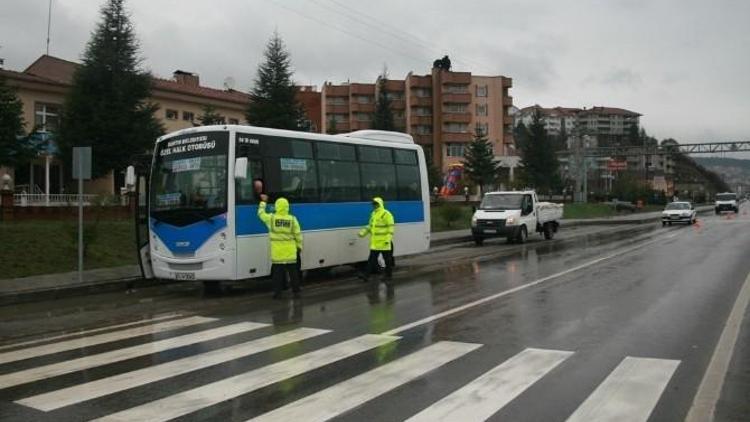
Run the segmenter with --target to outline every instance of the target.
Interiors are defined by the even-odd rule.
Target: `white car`
[[[662,214],[662,226],[671,225],[674,223],[679,223],[694,224],[696,220],[696,211],[690,202],[673,202],[668,204]]]

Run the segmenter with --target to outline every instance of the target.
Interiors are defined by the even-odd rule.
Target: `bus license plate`
[[[175,273],[175,279],[178,280],[196,280],[195,273],[189,272],[191,273]]]

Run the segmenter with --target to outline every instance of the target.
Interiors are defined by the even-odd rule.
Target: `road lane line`
[[[16,401],[16,403],[44,411],[50,411],[108,395],[194,371],[245,357],[292,343],[301,341],[331,332],[326,330],[307,328],[297,329],[220,349],[113,376],[26,398]]]
[[[685,422],[712,421],[717,403],[720,397],[726,375],[730,364],[745,312],[750,302],[750,274],[748,274],[731,310],[716,346],[710,362],[695,396]]]
[[[327,365],[395,341],[400,337],[371,334],[367,334],[362,336],[335,344],[315,351],[208,384],[97,419],[95,421],[163,421],[170,420],[219,403]]]
[[[676,237],[680,233],[675,233],[670,235],[649,241],[585,263],[568,269],[504,291],[474,301],[407,324],[395,328],[382,333],[384,335],[397,335],[408,330],[467,310],[509,295],[566,275],[592,266],[605,261],[645,247],[651,244]]]
[[[267,324],[248,322],[243,322],[166,339],[125,348],[46,365],[6,374],[0,376],[0,389],[36,381],[133,358],[161,352],[171,349],[212,340],[261,328],[267,326]]]
[[[574,352],[528,348],[427,408],[407,420],[411,422],[456,421],[469,422],[486,420],[573,354]]]
[[[253,419],[256,422],[274,422],[299,421],[312,422],[329,420],[346,412],[444,365],[482,346],[477,344],[444,341],[436,343],[409,355],[347,380]]]
[[[675,360],[626,357],[576,410],[567,420],[567,422],[614,421],[627,421],[632,422],[647,421],[677,367],[681,361]]]
[[[113,325],[92,329],[67,332],[63,334],[47,337],[11,344],[0,346],[0,351],[35,344],[49,342],[66,338],[82,336],[104,331],[107,331],[126,327],[155,322],[176,317],[182,316],[182,313],[170,313],[152,318],[144,319],[132,322]]]
[[[160,323],[102,334],[89,337],[85,337],[28,348],[8,352],[0,354],[0,364],[6,363],[77,349],[110,342],[177,329],[210,322],[216,321],[216,318],[211,318],[196,316],[184,318]]]

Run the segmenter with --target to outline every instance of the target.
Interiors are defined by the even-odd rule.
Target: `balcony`
[[[471,83],[471,72],[442,72],[441,79],[443,84],[465,84],[467,85]]]
[[[391,101],[391,109],[401,110],[405,109],[405,100],[403,99],[394,100],[396,99],[392,100]]]
[[[503,97],[503,105],[507,107],[512,106],[513,106],[513,97],[511,96],[507,96]]]
[[[360,121],[354,120],[351,125],[351,129],[352,131],[359,130],[363,130],[372,129],[372,121]]]
[[[512,116],[506,115],[503,119],[503,124],[506,125],[512,125],[514,120]]]
[[[419,144],[432,144],[433,137],[432,134],[416,134],[412,132],[411,134],[415,142]]]
[[[462,113],[458,112],[450,113],[452,112],[445,112],[442,116],[444,122],[471,123],[471,114],[467,112]]]
[[[350,91],[351,95],[364,95],[375,96],[375,84],[364,84],[354,83],[350,85]]]
[[[373,113],[375,109],[375,104],[373,103],[364,103],[352,102],[350,106],[351,111],[354,112],[360,112]]]
[[[409,81],[410,87],[415,88],[432,88],[432,78],[429,76],[410,76]]]
[[[512,82],[512,78],[503,77],[502,82],[502,87],[505,88],[510,88],[513,86]]]
[[[433,121],[433,116],[428,116],[418,115],[412,114],[410,118],[411,124],[416,125],[431,125]]]
[[[388,80],[385,85],[386,90],[392,92],[402,92],[404,91],[405,83],[403,80],[399,81],[400,80]]]
[[[328,114],[348,114],[349,112],[349,106],[348,104],[342,105],[328,105],[328,103],[325,107],[325,112]]]
[[[443,103],[457,103],[466,104],[470,103],[472,98],[470,93],[444,93],[442,96]]]
[[[412,96],[410,99],[410,105],[413,106],[421,106],[432,107],[433,103],[433,101],[432,97],[422,97]]]
[[[468,132],[462,133],[442,132],[441,139],[443,143],[450,142],[471,142],[472,138],[472,134]]]
[[[325,85],[323,89],[327,97],[332,96],[342,96],[349,97],[350,86],[348,85]]]

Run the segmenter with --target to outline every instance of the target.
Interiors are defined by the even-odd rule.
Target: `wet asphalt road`
[[[0,420],[88,420],[113,414],[123,420],[246,420],[263,415],[269,420],[403,420],[416,415],[425,420],[483,420],[548,421],[587,420],[624,411],[633,420],[671,421],[684,420],[736,297],[750,270],[750,207],[746,204],[737,218],[707,216],[691,227],[634,226],[578,232],[579,236],[521,246],[491,245],[483,247],[440,248],[429,256],[403,259],[394,288],[344,279],[309,286],[302,301],[271,302],[266,295],[239,290],[205,298],[190,284],[143,290],[131,295],[107,294],[0,308]],[[155,317],[160,320],[109,328]],[[172,324],[171,328],[150,334],[159,325]],[[186,319],[195,316],[214,318],[206,321]]]

